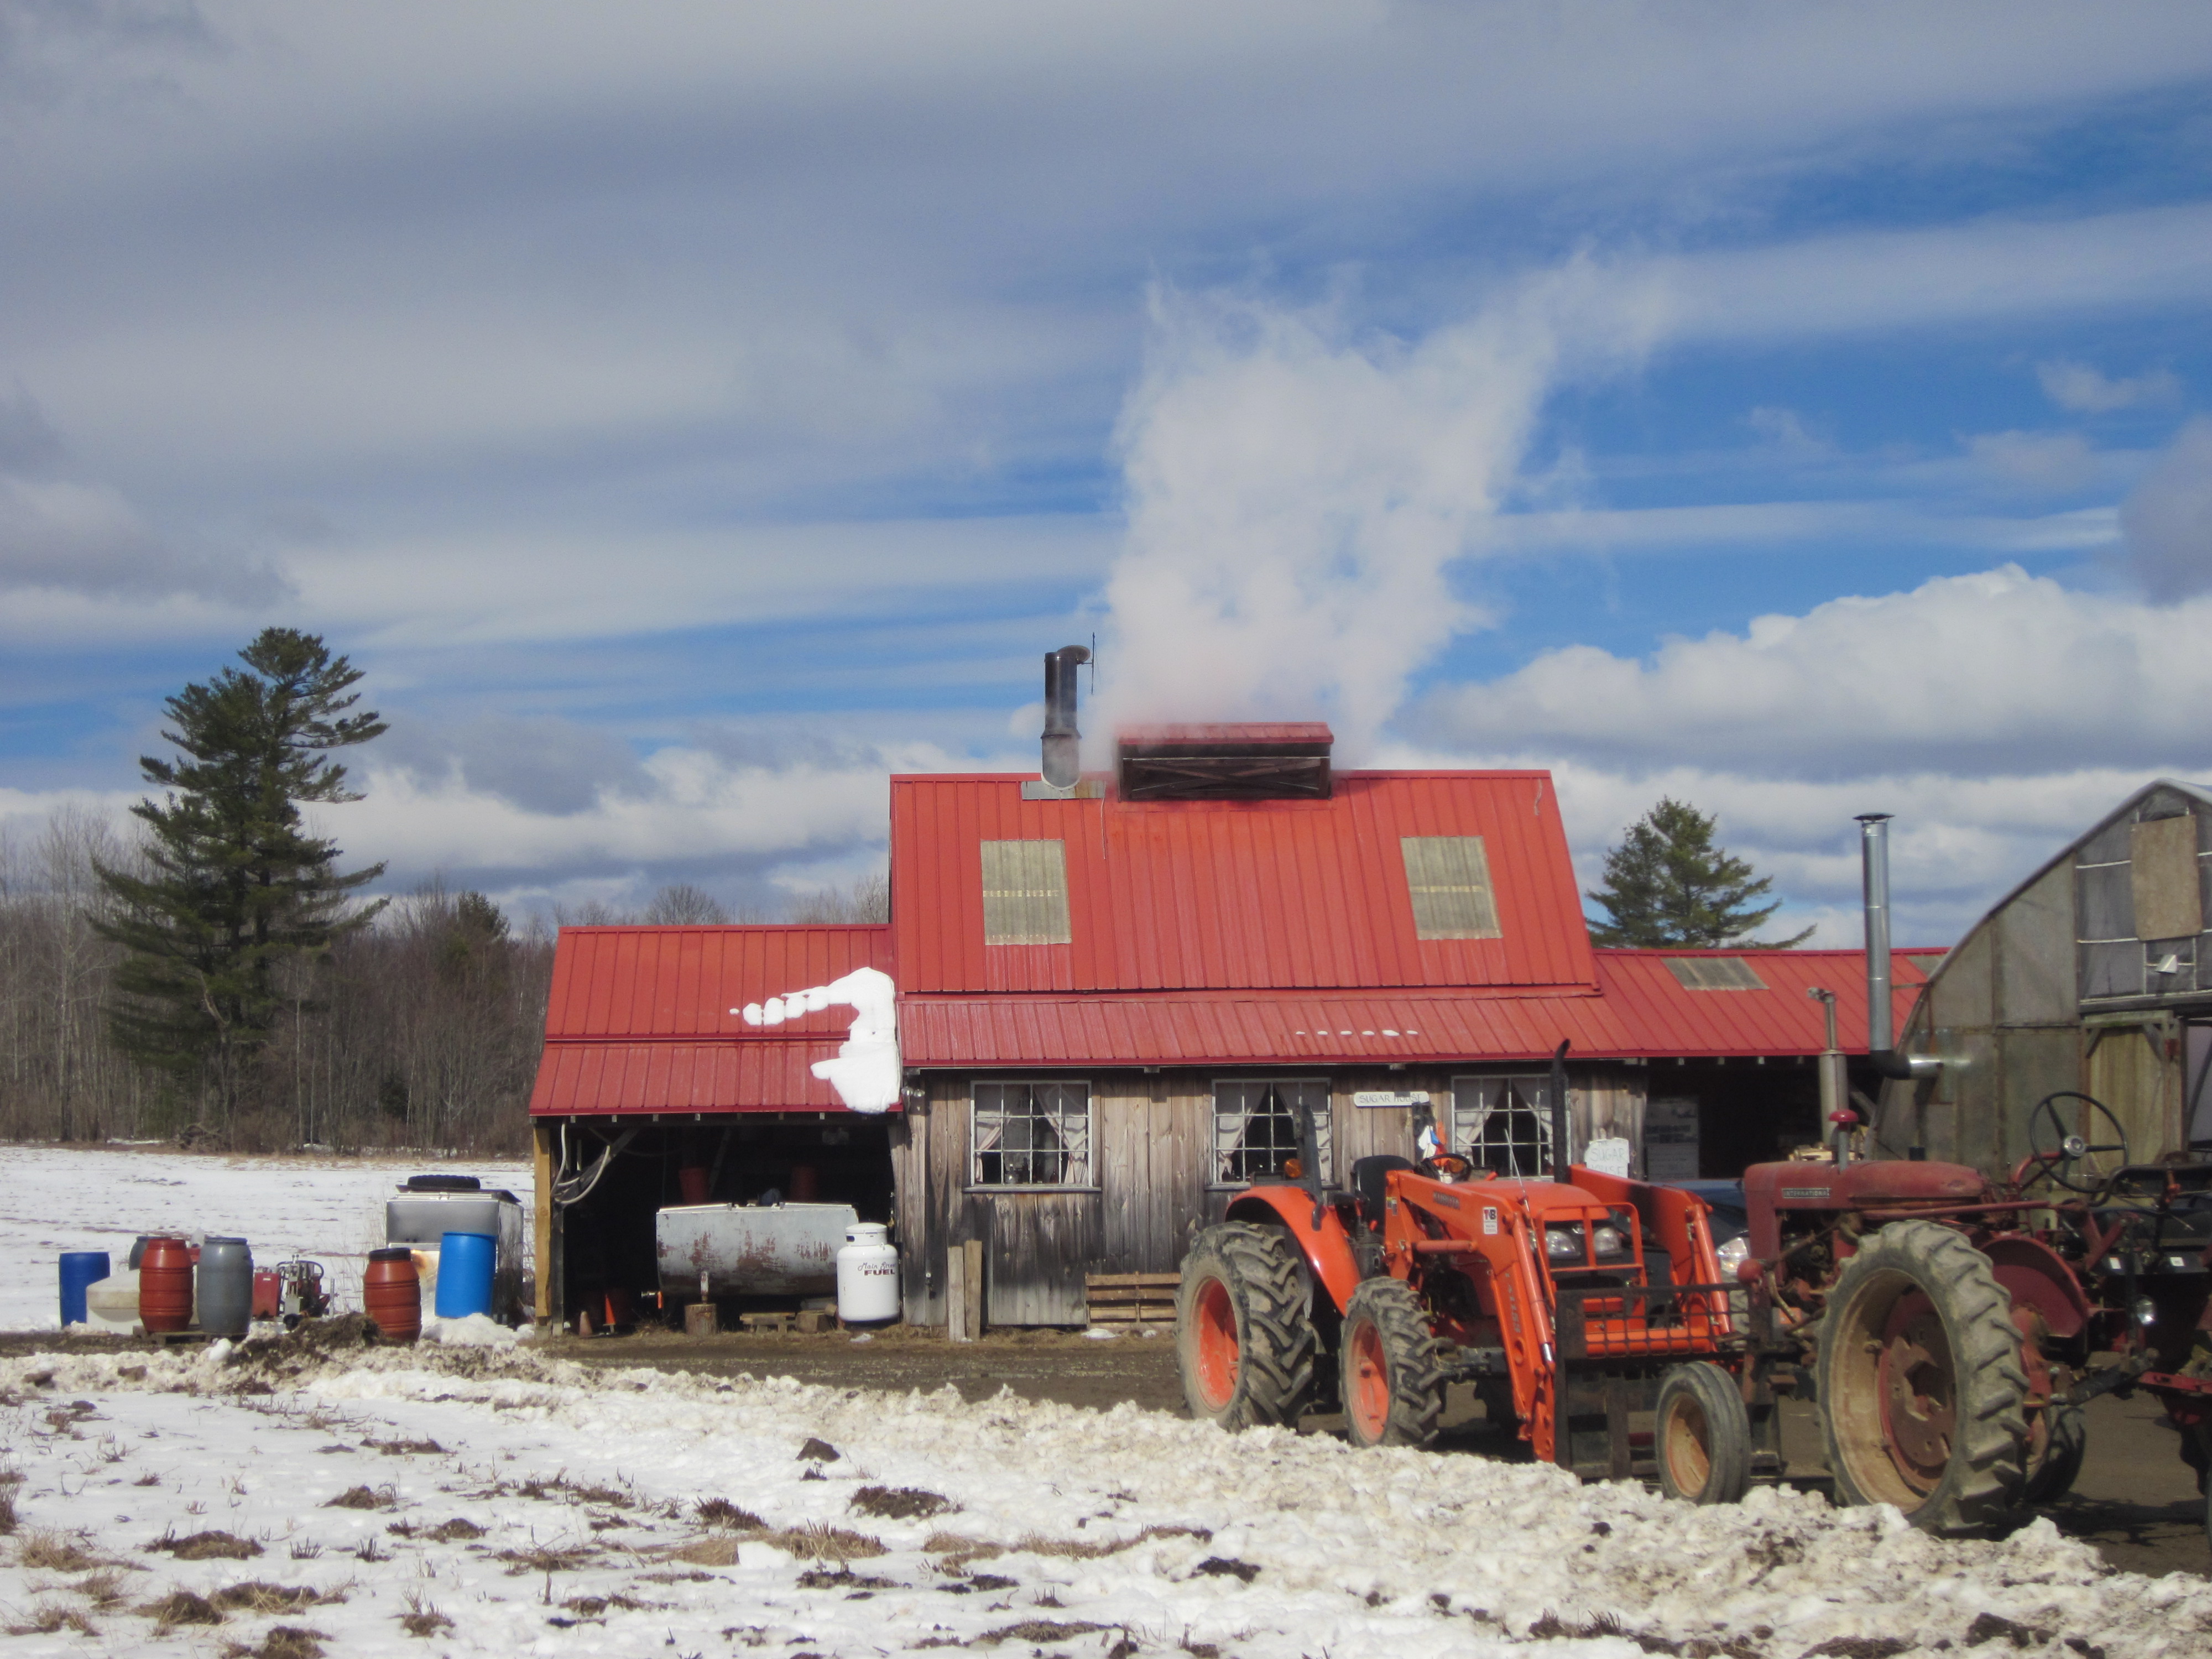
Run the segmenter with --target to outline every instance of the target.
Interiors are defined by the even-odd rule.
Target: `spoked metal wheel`
[[[1995,1279],[1988,1260],[1961,1235],[1934,1223],[1904,1221],[1881,1229],[1852,1256],[1830,1299],[1819,1343],[1818,1389],[1824,1437],[1839,1503],[1890,1503],[1922,1528],[1948,1535],[1973,1531],[2000,1519],[2022,1495],[2027,1382],[2008,1296]]]
[[[1668,1495],[1700,1504],[1733,1503],[1741,1498],[1750,1482],[1751,1433],[1748,1413],[1735,1380],[1721,1367],[1706,1361],[1674,1366],[1662,1379],[1656,1406],[1653,1444],[1661,1487]]]
[[[1427,1445],[1434,1439],[1442,1412],[1443,1385],[1434,1340],[1421,1305],[1407,1285],[1395,1278],[1382,1277],[1362,1281],[1351,1297],[1343,1321],[1340,1346],[1341,1392],[1348,1437],[1357,1445]]]
[[[1201,1232],[1185,1258],[1178,1297],[1177,1344],[1187,1401],[1194,1416],[1232,1430],[1268,1424],[1295,1424],[1312,1401],[1317,1338],[1308,1309],[1305,1281],[1289,1241],[1279,1232],[1243,1223],[1225,1223]]]

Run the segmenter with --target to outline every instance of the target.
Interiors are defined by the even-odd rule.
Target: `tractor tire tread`
[[[1239,1379],[1231,1406],[1212,1419],[1231,1431],[1273,1425],[1293,1425],[1310,1407],[1314,1391],[1318,1337],[1306,1305],[1307,1293],[1289,1240],[1279,1231],[1242,1222],[1224,1222],[1202,1231],[1186,1257],[1177,1301],[1179,1327],[1188,1322],[1190,1302],[1209,1255],[1219,1261],[1234,1277],[1242,1295],[1243,1335],[1238,1350]],[[1206,1416],[1193,1399],[1194,1413]]]
[[[1959,1413],[1950,1468],[1937,1487],[1911,1516],[1914,1525],[1942,1536],[1978,1532],[2004,1519],[2022,1500],[2024,1483],[2022,1461],[2028,1432],[2025,1406],[2028,1379],[2020,1359],[2020,1333],[2011,1319],[2011,1300],[1994,1277],[1988,1257],[1954,1230],[1932,1222],[1895,1222],[1877,1231],[1849,1261],[1828,1300],[1830,1313],[1825,1334],[1833,1342],[1845,1322],[1836,1316],[1847,1308],[1861,1281],[1883,1270],[1905,1273],[1953,1311],[1948,1328]],[[1840,1500],[1866,1502],[1835,1456],[1831,1350],[1824,1341],[1820,1364],[1822,1417]]]
[[[1391,1373],[1390,1407],[1382,1444],[1425,1448],[1435,1441],[1440,1425],[1445,1391],[1443,1370],[1425,1311],[1410,1287],[1400,1279],[1387,1276],[1364,1280],[1354,1291],[1344,1313],[1346,1333],[1362,1317],[1373,1320]],[[1348,1339],[1340,1345],[1346,1364],[1352,1347]],[[1352,1395],[1348,1377],[1341,1389],[1347,1402]]]

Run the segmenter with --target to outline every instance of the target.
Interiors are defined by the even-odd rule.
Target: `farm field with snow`
[[[1556,1469],[1465,1455],[1355,1451],[1330,1437],[1268,1431],[1234,1437],[1161,1412],[813,1385],[783,1377],[694,1375],[623,1364],[608,1343],[584,1366],[475,1322],[411,1350],[368,1346],[343,1322],[290,1337],[161,1351],[70,1343],[0,1360],[0,1622],[11,1655],[179,1654],[222,1659],[441,1654],[867,1656],[957,1648],[1097,1659],[1350,1659],[1350,1655],[1677,1654],[1693,1659],[1881,1659],[1913,1653],[2118,1659],[2212,1651],[2212,1583],[2119,1573],[2040,1520],[2002,1542],[1942,1542],[1908,1529],[1888,1510],[1833,1510],[1816,1493],[1764,1489],[1737,1507],[1693,1510],[1630,1486],[1582,1486]],[[263,1160],[194,1159],[179,1188],[97,1178],[100,1164],[56,1164],[88,1191],[170,1202],[205,1185],[233,1200],[222,1216],[161,1215],[161,1224],[239,1232],[313,1250],[318,1236],[365,1249],[356,1201]],[[11,1279],[33,1279],[52,1320],[52,1250],[29,1251],[32,1237],[82,1249],[78,1232],[44,1221],[3,1236]],[[7,1150],[14,1171],[50,1158],[166,1168],[158,1157]],[[149,1224],[143,1208],[100,1223],[123,1239]],[[368,1207],[405,1170],[382,1170],[358,1200]],[[274,1194],[258,1218],[244,1183]]]
[[[364,1158],[234,1158],[146,1150],[105,1150],[0,1146],[0,1332],[58,1328],[58,1257],[66,1250],[106,1250],[119,1272],[137,1235],[161,1231],[245,1236],[260,1267],[300,1255],[323,1261],[341,1305],[357,1308],[367,1251],[383,1243],[383,1201],[410,1175],[447,1170],[479,1176],[486,1187],[512,1190],[527,1207],[532,1197],[531,1172],[526,1163],[378,1154]]]

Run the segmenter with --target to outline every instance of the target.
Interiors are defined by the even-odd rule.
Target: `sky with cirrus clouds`
[[[1099,636],[1085,725],[1096,742],[1121,718],[1327,717],[1362,763],[1553,766],[1585,867],[1662,793],[1705,805],[1828,943],[1856,942],[1853,812],[1894,811],[1900,927],[1939,944],[2112,801],[2153,775],[2212,779],[2203,639],[2212,597],[2212,13],[2196,4],[1384,3],[1384,0],[891,3],[288,7],[256,0],[59,0],[0,9],[0,816],[18,834],[61,801],[127,805],[167,696],[273,622],[316,629],[354,659],[393,729],[356,761],[368,798],[330,817],[350,854],[542,909],[692,882],[750,912],[879,866],[890,770],[1032,766],[1042,652]]]

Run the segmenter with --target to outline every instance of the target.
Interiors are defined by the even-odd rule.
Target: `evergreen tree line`
[[[179,1139],[242,1151],[435,1147],[512,1154],[526,1146],[526,1107],[541,1050],[555,930],[541,921],[516,928],[483,895],[431,884],[387,904],[364,926],[338,934],[322,954],[276,963],[270,988],[278,1007],[263,1041],[245,1059],[227,1097],[210,1078],[143,1064],[118,1039],[112,1012],[126,1003],[127,948],[98,930],[118,921],[121,902],[97,871],[143,869],[143,854],[96,815],[65,808],[35,832],[0,839],[0,1139],[20,1140]]]
[[[888,888],[880,875],[793,898],[781,915],[732,913],[696,886],[667,885],[635,911],[594,902],[513,923],[485,896],[433,883],[390,902],[364,927],[334,939],[325,956],[285,964],[283,1007],[226,1116],[210,1090],[135,1062],[110,1028],[125,948],[96,930],[115,916],[117,898],[98,878],[96,866],[143,872],[142,856],[103,816],[72,806],[54,811],[41,826],[0,835],[0,1140],[185,1139],[240,1151],[432,1147],[515,1155],[526,1148],[525,1110],[540,1054],[556,929],[559,925],[709,924],[739,921],[862,922],[888,920]]]
[[[369,742],[388,728],[352,690],[363,675],[313,634],[270,627],[239,653],[239,663],[165,701],[171,757],[141,757],[142,776],[159,791],[131,808],[141,828],[129,842],[94,814],[58,812],[28,846],[0,840],[0,1137],[77,1140],[170,1139],[251,1151],[307,1146],[520,1151],[540,1048],[554,949],[554,930],[538,922],[519,934],[491,899],[434,882],[400,901],[362,896],[385,866],[340,872],[337,843],[315,834],[303,807],[359,799],[333,753]],[[799,903],[799,920],[878,920],[889,908],[881,883]],[[642,919],[665,923],[729,921],[709,894],[681,885],[661,890]],[[632,920],[597,906],[560,921],[599,923]]]

